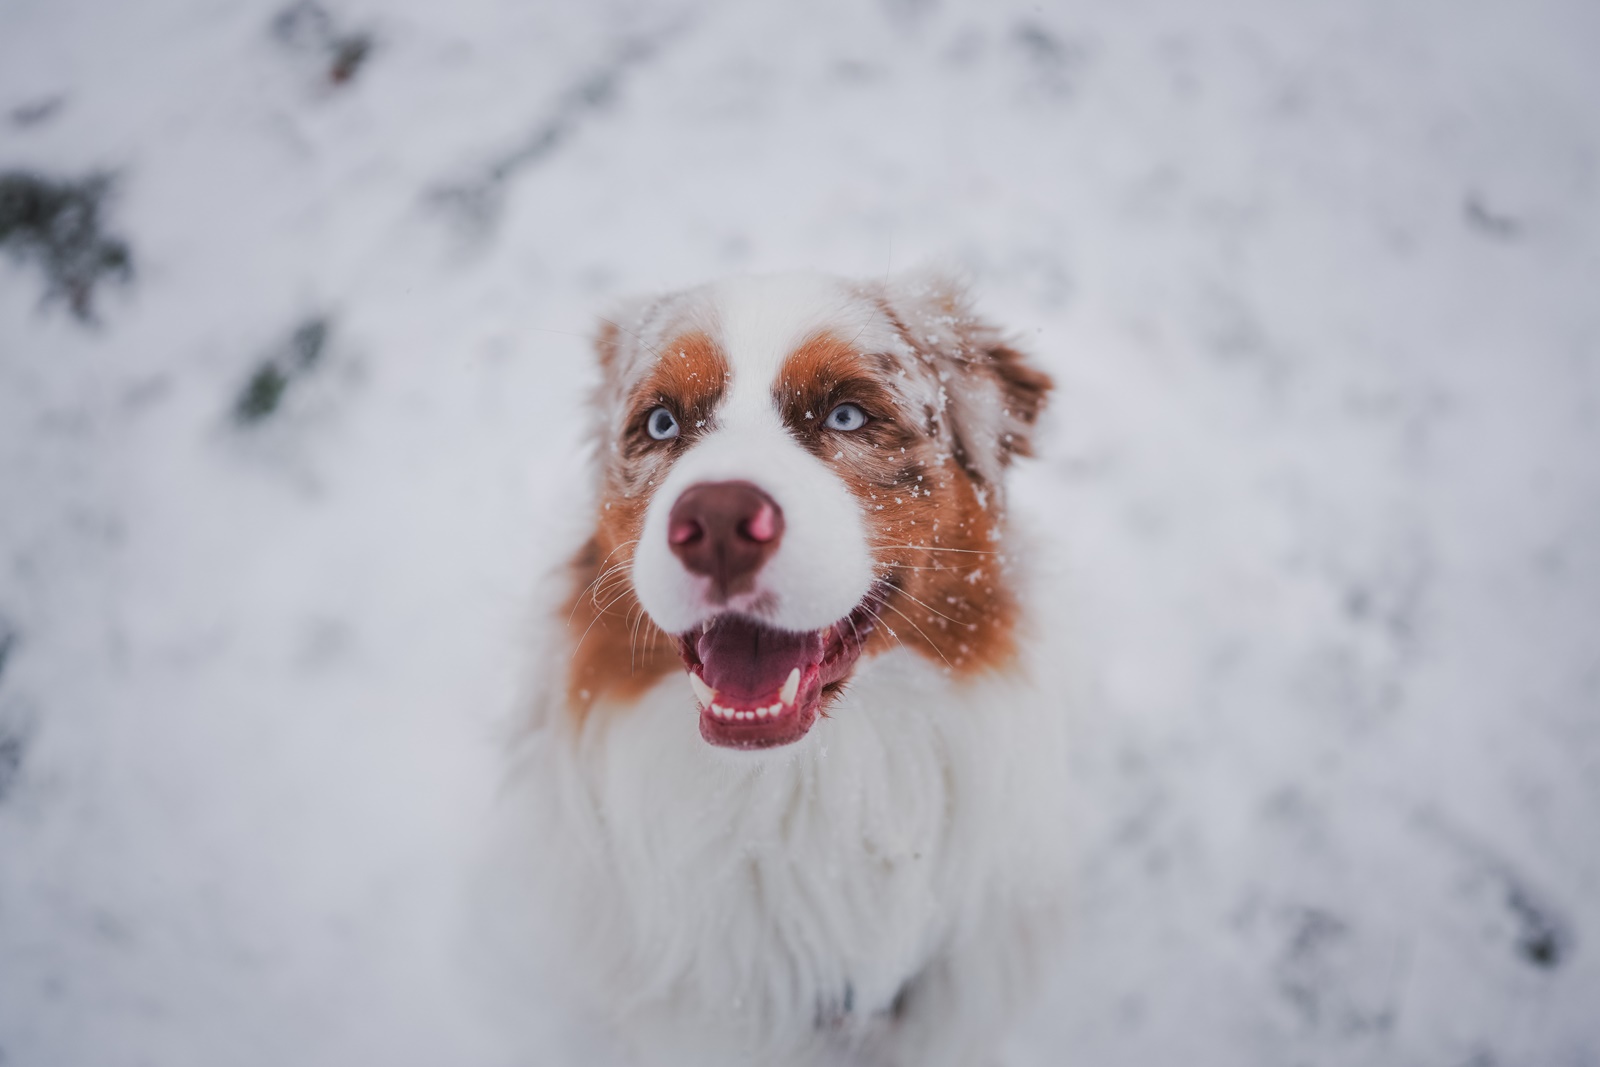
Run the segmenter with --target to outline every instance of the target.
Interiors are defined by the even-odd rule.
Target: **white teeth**
[[[749,709],[733,709],[707,701],[706,707],[713,714],[719,718],[726,720],[747,721],[779,716],[787,706],[781,702],[768,706]]]
[[[797,698],[800,681],[800,671],[797,667],[792,669],[779,694],[781,704],[793,704]]]
[[[709,707],[713,706],[717,693],[696,673],[689,671],[688,676],[695,695],[702,707]]]

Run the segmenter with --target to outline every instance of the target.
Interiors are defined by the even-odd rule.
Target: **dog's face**
[[[604,698],[625,704],[673,669],[686,669],[706,742],[745,750],[787,744],[804,737],[862,661],[900,643],[959,676],[1003,666],[1011,657],[1014,604],[999,536],[1003,519],[1002,474],[1012,456],[1030,451],[1030,433],[1051,383],[970,312],[959,289],[935,278],[860,284],[810,274],[736,279],[655,299],[607,321],[600,334],[600,504],[595,535],[575,562],[577,584],[569,615],[576,642],[568,698],[580,716]]]

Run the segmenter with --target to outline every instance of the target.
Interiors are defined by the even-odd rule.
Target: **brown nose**
[[[784,527],[781,509],[767,494],[748,482],[733,481],[695,484],[681,494],[669,514],[668,538],[672,550],[690,572],[710,577],[713,597],[719,601],[752,588],[754,576],[778,547]]]

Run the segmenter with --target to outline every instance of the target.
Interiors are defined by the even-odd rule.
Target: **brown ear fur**
[[[1024,355],[1012,347],[1003,344],[987,349],[988,365],[1000,383],[1005,409],[1023,430],[1012,429],[1001,443],[1007,462],[1012,455],[1033,456],[1032,430],[1045,406],[1049,393],[1055,384],[1049,375],[1031,366]]]
[[[939,369],[940,381],[952,383],[945,394],[945,411],[951,434],[951,449],[963,468],[978,484],[996,484],[1014,455],[1033,455],[1033,432],[1053,383],[1048,375],[1032,366],[1022,352],[1007,342],[999,329],[976,314],[964,286],[946,276],[914,272],[884,285],[884,305],[897,329],[924,358]]]

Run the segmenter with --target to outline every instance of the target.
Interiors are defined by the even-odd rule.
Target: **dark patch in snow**
[[[1352,576],[1344,592],[1343,605],[1346,616],[1356,625],[1371,625],[1377,627],[1398,651],[1409,653],[1414,650],[1420,632],[1420,622],[1431,580],[1429,561],[1425,554],[1418,552],[1383,561],[1377,572]]]
[[[317,366],[322,360],[331,328],[329,320],[324,317],[312,317],[295,329],[282,350],[264,359],[251,376],[235,400],[233,411],[237,423],[248,425],[262,421],[277,411],[291,386]]]
[[[292,49],[317,56],[328,81],[335,85],[344,85],[353,79],[374,50],[374,38],[365,31],[341,30],[328,10],[313,0],[302,0],[280,11],[272,20],[272,33],[282,43]]]
[[[1506,903],[1517,920],[1519,929],[1517,947],[1522,958],[1531,965],[1543,969],[1554,969],[1560,966],[1571,952],[1571,937],[1564,922],[1528,892],[1527,888],[1508,876]]]
[[[27,746],[27,734],[0,723],[0,802],[4,802],[8,797],[14,784],[19,776]]]
[[[352,79],[372,50],[372,40],[364,34],[344,37],[335,43],[332,60],[329,69],[330,80],[337,84],[342,84]]]
[[[1306,1024],[1314,1026],[1323,1019],[1328,991],[1329,959],[1349,934],[1348,925],[1335,914],[1316,908],[1296,910],[1291,919],[1288,936],[1277,967],[1277,982],[1280,991]]]
[[[29,128],[41,125],[56,117],[65,105],[66,97],[60,95],[33,100],[19,105],[10,112],[11,123],[20,128]]]
[[[1521,225],[1516,219],[1492,208],[1477,194],[1468,194],[1463,204],[1463,218],[1469,228],[1487,237],[1504,241],[1512,240],[1520,235]]]
[[[6,667],[18,641],[18,636],[15,630],[8,624],[4,618],[0,616],[0,682],[4,679]]]
[[[21,262],[36,262],[44,272],[46,282],[45,301],[64,299],[79,322],[95,322],[94,299],[96,286],[107,279],[125,283],[133,276],[132,253],[125,241],[104,231],[103,206],[115,183],[111,174],[94,174],[81,179],[56,179],[25,171],[0,172],[0,244]]]
[[[0,716],[0,803],[7,798],[20,772],[29,739],[29,733],[26,722],[9,721]],[[3,684],[6,668],[19,643],[19,636],[4,618],[0,616],[0,684]]]
[[[1370,935],[1365,938],[1345,916],[1322,904],[1272,902],[1250,894],[1232,918],[1233,927],[1248,938],[1266,935],[1270,962],[1269,981],[1297,1028],[1304,1034],[1319,1034],[1343,1042],[1383,1042],[1398,1020],[1396,973],[1401,957],[1374,950],[1376,942]]]
[[[1563,965],[1575,951],[1577,939],[1573,925],[1566,915],[1547,895],[1537,890],[1517,868],[1474,837],[1433,812],[1425,811],[1420,814],[1421,825],[1460,854],[1467,864],[1468,886],[1476,888],[1479,899],[1485,899],[1484,888],[1488,888],[1486,904],[1496,909],[1504,909],[1496,926],[1504,933],[1504,917],[1510,918],[1512,947],[1521,962],[1541,970],[1553,970]]]
[[[477,176],[436,187],[427,195],[430,202],[442,208],[468,237],[485,237],[498,220],[509,182],[521,172],[541,164],[576,134],[584,122],[614,104],[626,79],[656,56],[665,40],[682,29],[677,26],[660,32],[636,36],[622,41],[609,60],[581,79],[560,96],[548,117],[537,125],[525,139],[489,163]]]
[[[905,1018],[910,999],[915,990],[920,974],[904,982],[897,991],[884,1013],[889,1018],[896,1021]]]
[[[1073,94],[1076,90],[1080,73],[1088,57],[1087,49],[1079,43],[1061,38],[1040,23],[1031,20],[1018,23],[1012,33],[1012,41],[1020,49],[1040,86],[1052,95],[1064,98]]]

